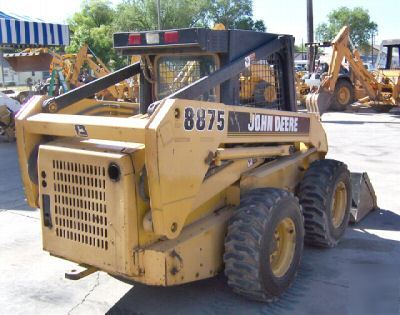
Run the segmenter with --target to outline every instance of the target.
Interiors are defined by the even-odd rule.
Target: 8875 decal
[[[199,108],[195,109],[191,107],[185,107],[184,114],[184,129],[187,131],[197,130],[200,131],[208,130],[210,131],[215,129],[215,128],[219,131],[223,131],[225,128],[225,111],[221,110]]]

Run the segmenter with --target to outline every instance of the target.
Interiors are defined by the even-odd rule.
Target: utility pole
[[[371,38],[371,64],[374,65],[374,31],[372,31]]]
[[[311,0],[307,0],[307,27],[308,43],[310,43],[314,42],[314,38],[313,19],[313,1]],[[310,46],[308,46],[308,61],[309,71],[310,73],[315,70],[314,69],[315,64],[314,63],[314,47]]]
[[[161,30],[161,26],[160,13],[160,0],[156,0],[157,2],[157,14],[158,26],[158,30]]]

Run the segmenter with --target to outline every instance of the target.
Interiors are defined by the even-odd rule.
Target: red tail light
[[[128,44],[131,45],[140,45],[141,43],[141,34],[131,34],[129,35]]]
[[[165,32],[164,35],[164,43],[177,43],[179,40],[179,33],[177,31],[174,31],[170,32]]]

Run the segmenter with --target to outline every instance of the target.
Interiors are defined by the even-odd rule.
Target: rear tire
[[[349,221],[350,209],[352,200],[350,174],[345,164],[339,161],[326,159],[313,162],[305,174],[299,189],[299,199],[303,210],[305,233],[305,242],[307,244],[319,247],[335,247],[344,233]]]
[[[304,231],[303,220],[298,201],[290,192],[284,190],[271,188],[261,188],[253,190],[242,196],[240,204],[230,221],[226,238],[224,259],[225,265],[225,274],[228,279],[228,284],[235,292],[253,300],[268,302],[275,301],[292,283],[298,269],[303,249]]]
[[[273,85],[269,83],[264,80],[261,80],[255,85],[254,90],[254,98],[255,106],[263,108],[264,107],[270,108],[276,106],[277,97],[276,92]]]
[[[343,79],[337,81],[335,88],[333,97],[331,105],[331,108],[336,111],[343,111],[347,109],[347,106],[354,102],[354,88],[352,84],[347,80]]]

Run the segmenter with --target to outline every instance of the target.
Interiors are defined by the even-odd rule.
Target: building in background
[[[29,86],[30,84],[34,85],[45,80],[49,77],[49,71],[31,71],[17,72],[13,70],[9,63],[5,59],[0,56],[0,78],[3,78],[3,74],[2,71],[4,71],[4,80],[5,86]],[[0,80],[0,86],[3,86],[2,80]]]

